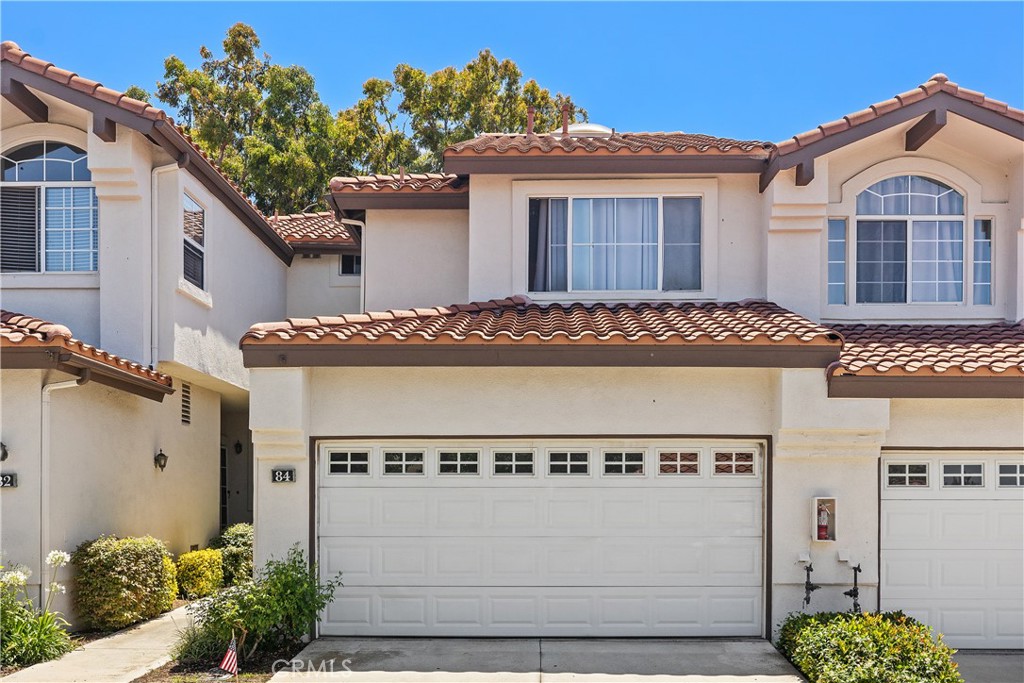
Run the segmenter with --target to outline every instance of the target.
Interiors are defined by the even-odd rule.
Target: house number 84
[[[294,468],[276,468],[271,471],[272,478],[272,482],[277,483],[291,483],[296,481],[295,472]]]

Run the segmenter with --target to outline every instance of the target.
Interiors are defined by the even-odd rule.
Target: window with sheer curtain
[[[699,291],[702,285],[701,268],[701,197],[547,197],[529,199],[529,263],[528,282],[533,292],[654,291]]]

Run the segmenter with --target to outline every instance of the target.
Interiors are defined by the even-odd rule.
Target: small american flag
[[[219,668],[231,674],[238,675],[237,645],[235,636],[233,635],[227,650],[219,666]]]

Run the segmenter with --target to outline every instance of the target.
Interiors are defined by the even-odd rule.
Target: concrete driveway
[[[1018,650],[960,650],[954,657],[965,683],[1021,683],[1024,679],[1024,651]]]
[[[800,683],[804,680],[768,641],[756,639],[536,639],[325,638],[321,638],[310,645],[289,665],[281,666],[271,682],[324,681],[411,683],[469,682],[482,683],[562,683],[570,681],[709,683]]]

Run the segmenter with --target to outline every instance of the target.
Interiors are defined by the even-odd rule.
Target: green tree
[[[310,205],[318,205],[332,175],[352,171],[338,133],[342,130],[328,108],[321,102],[312,76],[303,67],[273,65],[266,53],[259,54],[260,41],[252,27],[239,22],[230,28],[223,43],[224,56],[218,59],[206,46],[200,47],[201,66],[190,70],[181,59],[172,55],[165,60],[165,80],[157,84],[157,98],[177,110],[187,131],[212,160],[247,193],[262,212],[297,212]]]

